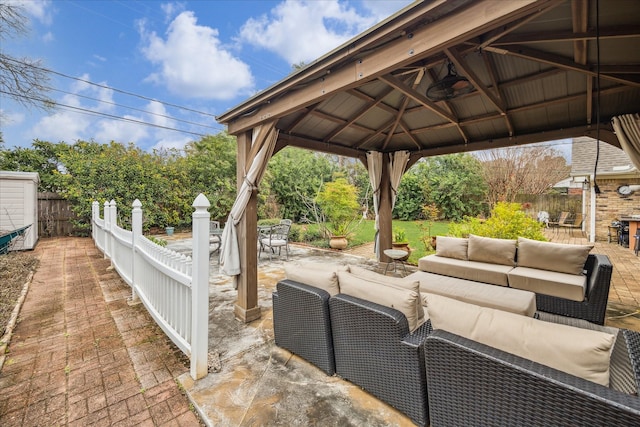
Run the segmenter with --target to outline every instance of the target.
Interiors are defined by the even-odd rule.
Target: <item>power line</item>
[[[170,119],[175,121],[198,126],[201,127],[222,131],[221,127],[215,127],[204,124],[199,123],[177,118],[175,117],[154,112],[125,105],[88,96],[77,93],[70,92],[54,88],[49,86],[48,90],[59,92],[70,95],[76,96],[81,98],[95,101],[106,104],[141,112],[151,115]]]
[[[0,93],[20,97],[45,104],[46,105],[52,105],[64,108],[85,114],[109,118],[114,120],[127,122],[178,132],[203,137],[207,135],[186,130],[160,125],[143,121],[114,115],[106,113],[60,103],[56,101],[51,101],[40,98],[32,97],[26,95],[10,93],[0,89]]]
[[[24,65],[38,69],[48,73],[54,74],[66,78],[89,84],[100,88],[112,90],[116,92],[130,96],[132,96],[149,101],[157,102],[162,104],[168,106],[203,115],[211,117],[215,119],[217,117],[213,114],[197,110],[160,100],[148,97],[116,88],[96,83],[88,80],[75,77],[56,71],[44,67],[40,67],[33,64],[15,59],[16,58],[6,57],[5,59],[19,64]]]

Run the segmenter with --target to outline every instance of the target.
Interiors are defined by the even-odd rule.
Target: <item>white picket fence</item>
[[[137,198],[132,205],[132,230],[122,229],[117,223],[117,207],[114,200],[104,203],[104,216],[100,219],[100,204],[94,201],[92,205],[92,236],[96,245],[111,262],[112,266],[132,289],[131,301],[141,301],[156,322],[173,342],[190,358],[190,373],[193,379],[199,379],[207,375],[208,321],[209,243],[209,223],[210,215],[207,210],[211,204],[204,195],[200,194],[193,203],[194,211],[192,215],[193,221],[192,235],[193,239],[192,258],[158,245],[142,235],[142,204]]]

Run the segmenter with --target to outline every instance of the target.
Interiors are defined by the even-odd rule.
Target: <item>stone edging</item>
[[[2,370],[6,357],[6,349],[10,342],[15,325],[16,325],[18,316],[27,294],[34,274],[31,270],[23,287],[20,295],[5,330],[5,333],[0,340],[0,371]]]

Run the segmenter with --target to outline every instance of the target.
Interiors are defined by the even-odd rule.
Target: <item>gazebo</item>
[[[391,215],[397,187],[403,172],[422,157],[520,145],[586,135],[622,148],[640,163],[640,143],[631,137],[617,139],[611,119],[626,116],[631,136],[637,129],[637,116],[629,116],[640,111],[640,2],[627,0],[437,0],[416,2],[217,118],[238,140],[237,168],[238,196],[225,230],[224,271],[237,277],[238,295],[234,314],[245,323],[260,317],[257,294],[256,211],[256,189],[270,156],[288,145],[356,158],[368,167],[375,194],[377,222],[379,226],[378,248],[391,248]]]

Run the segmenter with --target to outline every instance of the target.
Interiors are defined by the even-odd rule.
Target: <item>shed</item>
[[[0,234],[12,231],[28,225],[32,225],[26,231],[23,237],[16,239],[10,250],[29,250],[34,248],[38,240],[38,218],[37,199],[39,180],[39,174],[35,172],[24,172],[0,171]]]

